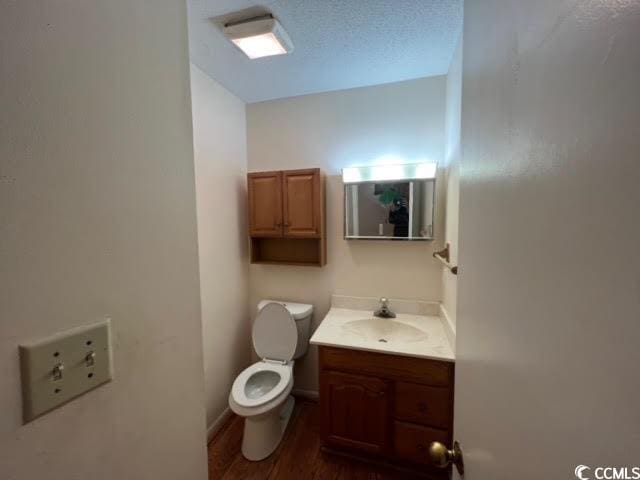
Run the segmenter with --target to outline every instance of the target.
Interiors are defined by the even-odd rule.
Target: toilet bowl
[[[254,348],[261,360],[248,367],[235,379],[229,397],[229,406],[233,412],[245,418],[242,446],[242,453],[248,460],[257,461],[268,457],[277,447],[284,433],[294,407],[294,399],[290,394],[293,387],[293,371],[294,359],[301,356],[306,352],[308,345],[310,319],[313,309],[312,305],[264,300],[258,304],[258,313],[252,331],[252,337]]]

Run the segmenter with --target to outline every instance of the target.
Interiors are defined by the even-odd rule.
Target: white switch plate
[[[108,319],[104,321],[90,326],[76,328],[36,342],[20,345],[19,349],[22,381],[23,407],[23,419],[26,423],[45,413],[98,386],[110,381],[112,377],[111,364],[110,324]],[[58,365],[62,365],[61,378],[55,379],[54,371]],[[93,366],[86,358],[93,352]]]

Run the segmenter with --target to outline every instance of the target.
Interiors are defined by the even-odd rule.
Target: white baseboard
[[[207,443],[209,443],[215,435],[221,428],[226,422],[232,413],[228,406],[218,417],[218,418],[214,420],[207,430]]]
[[[292,389],[292,394],[293,396],[302,398],[316,402],[319,400],[319,393],[318,391],[310,390],[296,389]]]

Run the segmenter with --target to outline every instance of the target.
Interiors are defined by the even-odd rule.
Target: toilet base
[[[243,438],[241,451],[244,457],[251,461],[258,461],[267,457],[273,453],[279,444],[283,436],[294,408],[295,400],[290,394],[283,404],[271,412],[253,417],[245,417]]]

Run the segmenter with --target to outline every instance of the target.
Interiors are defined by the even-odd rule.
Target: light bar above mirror
[[[360,167],[347,167],[342,170],[343,184],[350,184],[368,182],[380,182],[423,179],[435,179],[437,163],[416,163],[414,164],[403,164],[375,165]]]

